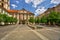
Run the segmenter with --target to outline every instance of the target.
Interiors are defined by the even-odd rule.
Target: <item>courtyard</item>
[[[18,24],[16,25],[11,25],[0,27],[0,40],[60,40],[60,27],[44,27],[41,29],[34,29],[34,30],[30,28],[30,27],[25,24],[24,25],[22,24]]]
[[[56,1],[58,0],[49,0],[47,1],[48,0],[41,1],[43,0],[23,0],[25,1],[21,0],[0,0],[0,40],[60,40],[60,0]]]

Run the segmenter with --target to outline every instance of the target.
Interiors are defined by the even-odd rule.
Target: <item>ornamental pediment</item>
[[[22,11],[18,11],[18,13],[27,13],[27,11],[26,11],[20,10]]]

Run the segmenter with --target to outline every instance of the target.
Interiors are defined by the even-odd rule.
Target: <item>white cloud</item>
[[[58,4],[60,4],[60,0],[51,0],[51,3]]]
[[[52,6],[54,7],[58,6],[56,5]]]
[[[47,9],[44,8],[46,7],[41,7],[36,10],[35,11],[35,15],[38,15],[44,13]]]
[[[26,3],[30,3],[32,0],[25,0]]]
[[[37,5],[41,4],[44,0],[25,0],[26,3],[31,3],[32,1],[33,5],[32,6],[36,8],[37,6]]]
[[[44,0],[33,0],[32,2],[34,7],[35,7],[36,9],[37,5],[41,4]]]
[[[12,4],[10,5],[14,8],[18,7],[16,6],[18,5]]]
[[[16,1],[17,5],[19,2],[20,1]]]

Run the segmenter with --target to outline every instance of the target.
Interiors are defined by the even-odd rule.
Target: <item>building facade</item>
[[[10,8],[10,4],[9,0],[0,0],[0,5],[6,9],[9,10]]]
[[[30,17],[34,17],[34,14],[28,11],[23,8],[22,10],[10,10],[10,5],[9,1],[11,0],[0,0],[0,13],[10,15],[8,16],[13,16],[13,17],[18,19],[18,22],[16,23],[21,24],[21,23],[24,24],[28,24],[29,22]]]
[[[38,16],[40,18],[43,16],[48,16],[49,15],[51,11],[60,12],[60,4],[58,5],[57,6],[52,8],[48,8],[47,11],[46,11]]]
[[[9,16],[13,16],[11,15],[10,15],[6,9],[1,6],[0,7],[0,14],[7,14]]]
[[[3,14],[8,14],[6,15],[11,16],[8,12],[7,10],[10,10],[10,5],[9,0],[0,0],[0,13]]]
[[[1,6],[0,7],[0,13],[2,14],[6,13],[7,15],[7,13],[6,9]]]
[[[18,19],[18,22],[16,23],[21,24],[21,23],[24,24],[28,24],[29,22],[30,17],[34,17],[34,14],[24,9],[20,10],[8,10],[9,14]]]
[[[57,6],[52,8],[54,11],[59,12],[60,12],[60,4],[58,5]]]

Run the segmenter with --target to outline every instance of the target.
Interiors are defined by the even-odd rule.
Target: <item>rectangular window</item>
[[[5,0],[1,0],[3,1]]]
[[[6,4],[4,4],[4,8],[6,8],[7,10],[8,6],[7,4]]]
[[[8,0],[4,0],[4,2],[8,2]]]
[[[27,17],[26,16],[28,15],[24,14],[24,19],[25,21]]]
[[[4,9],[3,11],[3,15],[5,13]]]
[[[0,4],[1,6],[1,2]]]
[[[2,6],[3,8],[3,3],[1,4]]]
[[[0,1],[1,1],[2,0],[0,0]]]
[[[28,19],[30,19],[30,15],[28,15]]]
[[[1,7],[0,9],[0,14],[1,12]]]

